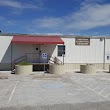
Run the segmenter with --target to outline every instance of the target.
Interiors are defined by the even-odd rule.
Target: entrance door
[[[40,49],[40,45],[33,45],[33,63],[40,63],[40,56],[41,50]]]

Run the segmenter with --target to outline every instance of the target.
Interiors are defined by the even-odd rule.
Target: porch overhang
[[[59,37],[61,36],[33,36],[29,35],[31,36],[23,35],[17,35],[13,37],[12,42],[12,43],[19,44],[64,44],[64,41]]]

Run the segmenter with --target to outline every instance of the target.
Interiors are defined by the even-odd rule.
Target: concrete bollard
[[[109,74],[110,72],[110,64],[109,66]]]
[[[15,74],[24,75],[32,74],[32,65],[15,65]]]
[[[65,65],[49,65],[49,73],[54,74],[65,74]]]
[[[89,74],[92,73],[96,73],[95,65],[93,64],[87,64],[85,65],[80,65],[80,72],[83,73]]]

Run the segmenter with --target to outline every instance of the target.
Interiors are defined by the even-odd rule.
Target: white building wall
[[[105,39],[105,48],[106,46],[105,51],[105,63],[110,63],[110,43],[110,39]],[[109,58],[107,58],[108,56]]]
[[[42,53],[47,53],[47,59],[46,63],[50,58],[50,57],[54,56],[55,52],[56,45],[52,44],[44,44],[39,46],[41,47],[39,48],[41,52],[40,58],[40,62],[44,62],[44,59],[42,57]],[[35,50],[35,49],[34,48],[34,50]]]
[[[0,63],[10,63],[11,61],[11,41],[13,37],[14,36],[0,36]]]
[[[55,44],[43,44],[45,45],[41,45],[40,50],[41,48],[42,53],[46,53],[50,56],[54,56],[56,54],[55,50],[56,46]]]
[[[80,63],[90,63],[103,64],[100,66],[103,66],[104,60],[104,38],[101,42],[100,38],[91,38],[90,41],[90,46],[79,46],[75,45],[75,38],[71,38],[67,37],[69,38],[62,38],[62,39],[65,43],[65,52],[64,63],[74,63],[78,64],[79,67]],[[0,36],[0,69],[4,67],[6,67],[6,64],[5,66],[3,65],[7,63],[7,67],[9,66],[8,63],[11,63],[11,41],[13,37],[14,36]],[[33,44],[12,44],[12,59],[13,61],[18,58],[19,58],[27,53],[36,53],[36,48],[34,47],[38,46],[39,48],[39,45],[33,46]],[[58,53],[57,45],[53,44],[43,44],[45,45],[40,45],[41,54],[42,53],[46,53],[51,56],[54,57],[58,57],[63,63],[63,57],[59,57],[56,55],[58,55],[57,51]],[[110,43],[110,39],[106,38],[105,41],[105,63],[110,63]],[[109,57],[107,60],[108,55]]]
[[[12,44],[12,61],[13,61],[25,55],[27,54],[25,53],[33,53],[33,48],[32,44]]]
[[[63,38],[61,39],[65,42],[66,50],[64,60],[65,63],[103,63],[104,49],[104,40],[102,41],[99,40],[101,39],[90,39],[90,46],[76,46],[75,43],[75,38]],[[11,41],[13,37],[14,36],[0,36],[0,62],[3,63],[10,63],[11,61]],[[14,60],[26,54],[27,53],[34,53],[34,49],[32,44],[13,44],[12,47],[12,59]],[[41,48],[42,53],[47,53],[51,55],[49,56],[57,57],[63,62],[63,57],[58,57],[57,55],[58,50],[57,49],[57,45],[53,45],[47,44],[45,45],[40,45],[40,50]],[[105,57],[105,61],[106,63],[110,63],[110,60],[107,60],[107,54],[110,58],[110,39],[106,39],[106,44]]]
[[[100,39],[90,39],[90,46],[79,46],[75,45],[75,38],[62,38],[62,39],[65,43],[66,48],[65,57],[64,59],[65,63],[103,63],[103,54],[104,44],[103,40],[101,43]],[[62,57],[58,57],[61,61],[62,61]],[[57,50],[57,47],[56,48]]]
[[[23,57],[21,56],[27,55],[28,59],[28,62],[30,58],[30,62],[35,62],[39,57],[38,54],[39,56],[39,51],[41,51],[40,60],[42,62],[43,62],[42,57],[42,53],[46,53],[50,56],[48,57],[53,56],[55,55],[53,54],[57,53],[55,51],[56,45],[43,44],[44,45],[34,44],[13,44],[12,52],[13,54],[12,53],[13,59],[13,61],[17,59],[18,58]],[[35,61],[32,61],[32,59],[35,60]],[[35,49],[38,48],[38,50]]]

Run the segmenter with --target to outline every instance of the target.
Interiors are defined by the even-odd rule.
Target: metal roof
[[[12,40],[12,43],[21,44],[64,44],[64,41],[59,37],[61,36],[38,36],[40,35],[36,36],[34,36],[28,35],[30,36],[24,35],[15,35]]]

